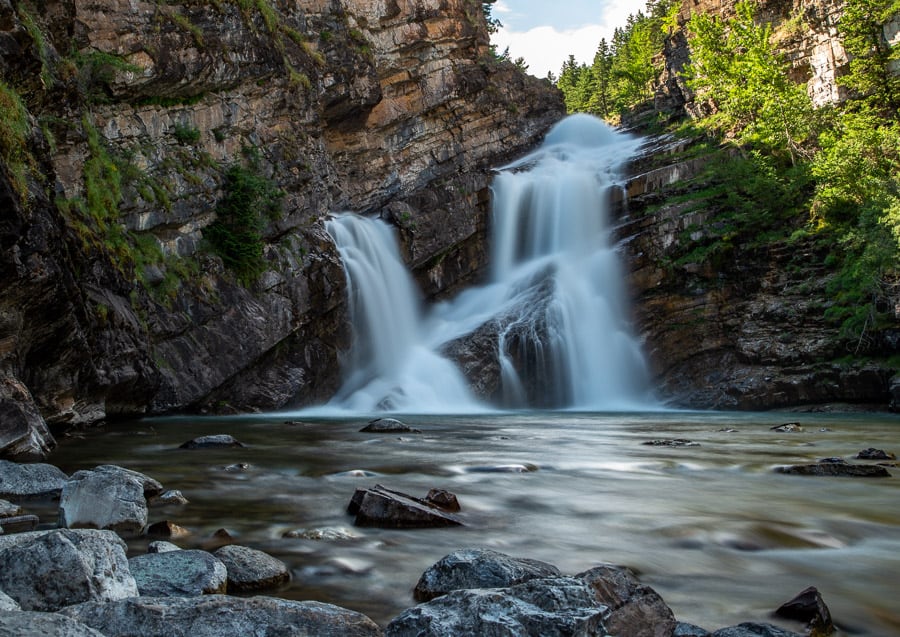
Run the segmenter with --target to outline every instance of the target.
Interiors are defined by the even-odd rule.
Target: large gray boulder
[[[55,466],[41,463],[27,464],[21,464],[5,460],[0,460],[0,498],[9,499],[15,501],[26,499],[49,498],[58,498],[68,476]]]
[[[153,636],[178,637],[246,637],[251,635],[265,637],[377,637],[381,635],[379,627],[369,618],[359,613],[328,604],[310,601],[298,602],[259,596],[250,598],[210,595],[211,596],[183,598],[141,597],[109,603],[85,603],[65,609],[61,612],[107,635],[122,637],[144,637]]]
[[[59,511],[59,526],[66,528],[95,528],[112,530],[127,536],[140,535],[146,526],[148,518],[148,508],[145,492],[160,492],[163,487],[142,474],[118,467],[106,465],[93,470],[79,471],[72,475],[62,488]]]
[[[241,593],[276,588],[290,580],[290,570],[283,562],[261,551],[244,546],[234,545],[227,545],[216,550],[213,555],[225,565],[227,572],[227,593]]]
[[[604,626],[604,616],[608,609],[596,601],[589,586],[578,578],[560,578],[536,579],[508,588],[455,590],[433,600],[407,610],[390,622],[385,631],[385,637],[456,637],[460,635],[490,635],[513,637],[539,635],[543,637],[602,637],[609,634]]]
[[[771,624],[747,622],[733,626],[720,629],[713,632],[710,637],[804,637],[804,635],[775,626]]]
[[[561,573],[555,566],[532,559],[516,558],[488,549],[470,548],[452,552],[427,569],[420,578],[414,589],[414,596],[417,601],[427,601],[451,591],[460,589],[497,588],[512,586],[532,579],[560,577]]]
[[[358,526],[388,528],[438,528],[452,526],[462,526],[463,522],[460,518],[429,501],[386,488],[381,485],[376,485],[371,488],[357,488],[348,506],[348,514],[355,515],[354,524]]]
[[[226,592],[227,572],[225,565],[210,553],[200,550],[178,550],[158,553],[150,553],[133,557],[127,562],[141,595],[161,597],[187,597]]]
[[[74,530],[62,529],[0,536],[0,588],[25,610],[54,611],[69,605],[91,600],[102,601],[117,600],[137,595],[139,590],[128,568],[125,543],[114,532],[98,530]]]
[[[103,634],[71,618],[52,613],[30,611],[9,613],[0,612],[0,637],[105,637]]]

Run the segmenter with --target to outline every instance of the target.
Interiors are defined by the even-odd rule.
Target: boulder
[[[853,464],[833,459],[826,459],[827,461],[814,464],[784,466],[775,468],[775,472],[793,475],[824,476],[851,477],[892,477],[885,467],[877,465],[869,465]]]
[[[77,530],[61,529],[0,536],[0,589],[15,600],[25,610],[54,611],[71,604],[93,600],[104,602],[138,595],[138,588],[129,570],[125,544],[114,532],[98,530]]]
[[[792,422],[770,427],[770,430],[782,433],[793,433],[802,432],[803,428],[799,422]]]
[[[245,445],[228,434],[219,434],[215,435],[202,436],[183,443],[179,448],[184,449],[199,449],[222,448],[245,447]]]
[[[724,628],[714,631],[710,637],[805,637],[797,633],[766,623],[758,623],[748,622],[733,626]]]
[[[17,501],[25,499],[52,498],[58,498],[68,476],[55,466],[41,463],[29,464],[21,464],[5,460],[0,460],[0,497]]]
[[[56,442],[42,417],[31,393],[19,379],[0,373],[0,457],[23,462],[33,462],[45,459],[55,446]]]
[[[887,452],[883,450],[874,448],[868,448],[861,451],[855,456],[857,459],[883,461],[895,460],[897,456],[893,453]]]
[[[311,601],[299,602],[259,596],[250,598],[212,595],[198,598],[156,597],[140,597],[112,603],[85,603],[65,609],[62,614],[73,618],[105,634],[120,637],[145,637],[149,635],[164,635],[168,637],[246,637],[250,635],[266,635],[282,637],[376,637],[382,635],[379,627],[369,618],[359,613],[328,604]]]
[[[180,550],[140,555],[128,560],[128,565],[136,582],[140,595],[152,597],[187,597],[226,592],[227,574],[225,565],[210,553],[200,550]]]
[[[421,430],[410,426],[398,420],[390,418],[380,418],[371,421],[359,431],[367,433],[384,433],[388,434],[403,433],[422,434]]]
[[[66,528],[95,528],[112,530],[123,535],[132,536],[140,535],[147,525],[148,509],[145,494],[145,482],[136,473],[125,470],[118,470],[107,468],[75,472],[62,488],[59,511],[59,526]]]
[[[452,552],[427,569],[420,578],[414,589],[414,596],[417,601],[428,601],[454,590],[464,589],[495,588],[508,587],[534,579],[560,577],[561,573],[555,566],[535,560],[523,558],[515,558],[489,549],[469,548]]]
[[[13,599],[0,590],[0,612],[5,611],[20,611],[21,608],[17,602]]]
[[[189,503],[188,499],[184,496],[180,490],[167,490],[148,499],[148,505],[153,506],[180,505],[188,504]]]
[[[49,613],[30,611],[11,613],[0,613],[0,637],[105,637],[103,634],[71,618],[53,613]]]
[[[427,501],[377,485],[370,489],[357,489],[348,506],[348,513],[355,516],[354,524],[358,526],[389,528],[434,528],[452,526],[462,526],[463,522],[458,517],[439,508]]]
[[[164,490],[163,485],[155,479],[140,472],[115,465],[100,465],[91,470],[98,473],[104,473],[114,475],[124,476],[138,481],[142,486],[145,498],[148,499],[160,496]]]
[[[457,496],[451,492],[441,489],[430,489],[425,499],[429,504],[450,512],[459,512],[461,509]]]
[[[188,529],[168,520],[166,520],[150,525],[147,529],[147,536],[160,537],[175,538],[187,536],[191,533]]]
[[[612,565],[600,565],[576,576],[590,586],[598,602],[609,607],[611,611],[606,620],[606,628],[618,637],[669,637],[675,629],[677,623],[673,613],[659,594],[651,588],[641,584],[629,569]]]
[[[165,541],[153,541],[148,544],[147,552],[152,554],[159,553],[182,550],[180,547],[172,543]]]
[[[389,623],[385,630],[385,637],[456,637],[460,635],[489,635],[522,636],[539,635],[543,637],[596,636],[601,637],[607,635],[603,620],[607,608],[594,599],[591,589],[583,581],[573,578],[556,577],[545,579],[536,579],[510,587],[500,588],[455,590],[405,611]]]
[[[776,616],[798,621],[805,623],[808,627],[808,632],[817,637],[822,637],[833,634],[835,630],[829,610],[820,592],[814,587],[808,587],[780,606],[775,612]]]
[[[213,555],[225,565],[227,572],[227,590],[228,594],[241,593],[276,588],[290,580],[290,570],[283,562],[261,551],[247,547],[236,545],[229,545],[216,550]]]

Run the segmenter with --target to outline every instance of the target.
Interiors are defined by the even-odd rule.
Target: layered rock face
[[[771,24],[773,41],[790,63],[792,80],[806,84],[809,95],[816,106],[838,103],[846,97],[846,90],[837,84],[837,78],[849,61],[839,36],[838,25],[845,3],[841,0],[765,0],[757,3],[757,18]],[[690,54],[685,33],[681,29],[666,40],[664,53],[665,69],[657,99],[670,102],[671,106],[686,108],[688,112],[695,112],[700,106],[693,103],[691,92],[680,77],[690,58]],[[679,23],[683,25],[694,13],[704,13],[719,16],[725,20],[734,17],[737,0],[684,0],[678,16]]]
[[[52,442],[40,417],[53,426],[92,422],[109,416],[201,408],[268,409],[323,400],[336,389],[340,372],[338,353],[347,346],[344,273],[323,222],[330,211],[351,210],[383,217],[397,225],[403,249],[426,294],[439,297],[470,281],[483,266],[490,169],[527,150],[564,113],[560,96],[549,84],[492,59],[481,4],[470,0],[313,0],[158,4],[76,1],[41,3],[0,2],[0,66],[3,82],[22,98],[29,124],[20,148],[3,148],[0,309],[0,401],[16,415],[0,423],[1,441],[18,457],[40,457]],[[263,219],[261,274],[239,280],[210,249],[205,235],[228,188],[226,172],[236,165],[279,192],[279,211]],[[12,149],[24,157],[25,189],[14,179]]]

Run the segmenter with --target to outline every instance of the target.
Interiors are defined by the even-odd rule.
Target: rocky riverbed
[[[570,635],[764,637],[841,634],[843,629],[868,634],[888,634],[855,623],[850,628],[832,616],[820,591],[793,584],[764,611],[748,612],[745,620],[729,626],[697,625],[682,620],[640,571],[596,558],[574,563],[570,554],[558,553],[559,567],[544,552],[537,556],[472,544],[471,529],[487,524],[473,489],[464,479],[451,491],[436,489],[421,498],[419,492],[377,486],[378,481],[400,482],[397,476],[362,468],[347,472],[357,485],[356,492],[346,484],[340,507],[356,517],[355,528],[323,527],[285,532],[285,541],[351,542],[368,528],[398,529],[393,534],[432,534],[453,519],[457,546],[401,584],[413,594],[409,606],[375,618],[348,604],[326,603],[320,591],[299,599],[289,580],[306,575],[284,554],[273,555],[269,544],[244,530],[222,529],[199,538],[179,522],[189,521],[190,498],[202,488],[189,476],[169,485],[142,472],[109,463],[68,473],[53,465],[0,461],[0,614],[0,635],[307,635]],[[776,464],[767,473],[777,480],[812,480],[824,490],[835,484],[858,484],[860,480],[836,477],[841,467],[851,467],[844,475],[865,475],[857,467],[878,467],[892,484],[892,450],[862,447],[843,458],[827,457],[821,462]],[[250,428],[239,435],[209,434],[166,446],[170,464],[181,453],[198,470],[227,456],[236,460],[260,445]],[[367,447],[409,447],[452,434],[416,421],[415,427],[384,420],[364,427],[347,424],[348,435]],[[634,448],[655,454],[691,454],[696,462],[719,452],[712,440],[740,434],[735,427],[719,427],[715,431],[668,437],[645,435],[633,439]],[[770,424],[758,432],[778,445],[820,445],[835,430],[805,421]],[[474,462],[469,476],[519,480],[553,471],[548,465],[512,461],[499,447],[491,463]],[[221,467],[222,475],[253,476],[254,463],[237,461]],[[367,580],[357,577],[355,596],[366,597]],[[790,473],[808,474],[809,467],[827,467],[811,478],[793,477]],[[311,426],[298,420],[281,424],[288,429]],[[733,545],[739,551],[759,551],[763,548]],[[729,514],[721,511],[721,527],[729,525]],[[457,425],[455,435],[471,436]],[[822,585],[810,577],[808,586]],[[353,570],[352,558],[343,567]]]

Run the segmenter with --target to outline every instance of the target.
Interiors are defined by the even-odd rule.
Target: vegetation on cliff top
[[[895,320],[900,284],[900,77],[894,68],[900,61],[900,47],[890,47],[881,26],[900,12],[898,0],[847,0],[838,30],[851,61],[839,83],[848,91],[848,99],[838,105],[814,108],[804,85],[793,82],[788,73],[790,67],[775,45],[771,25],[756,18],[757,2],[739,2],[732,19],[698,13],[684,25],[691,56],[681,78],[692,93],[694,120],[668,125],[710,139],[709,151],[727,153],[706,176],[723,213],[716,240],[698,245],[686,257],[718,265],[736,245],[786,243],[799,240],[812,241],[827,257],[824,263],[833,268],[825,317],[840,324],[842,335],[859,350],[872,330]],[[612,44],[601,41],[592,65],[578,65],[571,56],[563,65],[557,85],[564,93],[569,111],[590,112],[614,121],[646,108],[662,70],[662,45],[674,32],[680,1],[649,0],[644,11],[632,15],[624,27],[616,30]]]

